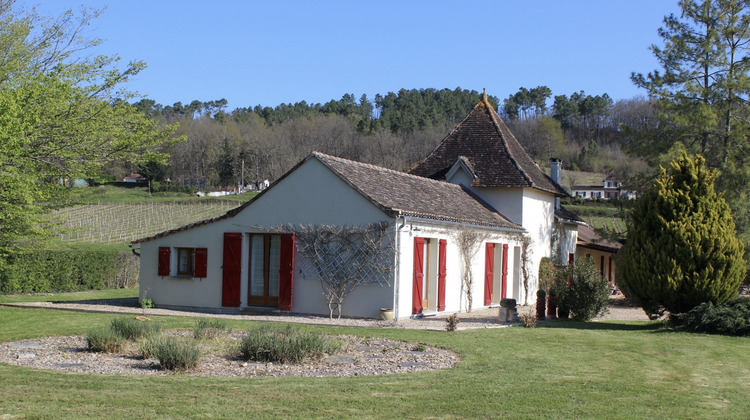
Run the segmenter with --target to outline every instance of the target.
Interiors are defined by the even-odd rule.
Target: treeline
[[[151,163],[137,168],[114,164],[110,169],[118,178],[127,172],[137,170],[156,181],[168,181],[177,186],[209,185],[213,187],[231,187],[243,179],[247,185],[267,179],[273,181],[314,150],[350,159],[404,171],[426,156],[455,125],[462,120],[480,98],[479,91],[456,89],[416,89],[377,94],[372,101],[364,94],[358,100],[353,93],[322,104],[301,102],[270,107],[258,106],[228,110],[224,99],[205,102],[194,101],[187,105],[179,103],[164,106],[146,98],[133,106],[165,124],[180,123],[176,134],[187,140],[169,146],[170,160],[166,165]],[[648,121],[652,112],[647,101],[638,99],[613,103],[606,94],[599,97],[591,97],[582,92],[567,96],[556,96],[552,108],[547,106],[552,94],[546,86],[532,89],[522,88],[503,103],[500,114],[532,156],[543,165],[551,156],[563,158],[567,168],[601,171],[622,168],[620,145],[623,138],[617,126],[627,119]],[[499,99],[490,95],[489,100],[497,110]]]
[[[623,150],[630,140],[621,128],[626,126],[632,129],[652,129],[658,125],[657,115],[652,103],[643,97],[614,101],[606,94],[592,96],[582,91],[567,95],[552,96],[552,92],[546,85],[530,89],[522,88],[504,100],[500,113],[515,135],[534,159],[543,164],[551,157],[562,158],[566,168],[594,172],[602,172],[614,169],[624,177],[642,172],[647,166],[643,161],[630,157],[626,158]]]

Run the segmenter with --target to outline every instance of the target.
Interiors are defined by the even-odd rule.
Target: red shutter
[[[198,278],[203,278],[207,277],[207,248],[195,248],[195,271],[194,276]]]
[[[494,252],[494,243],[486,243],[485,262],[485,270],[484,293],[484,305],[487,306],[491,305],[492,301],[493,284],[493,280],[494,272],[493,274]]]
[[[159,247],[158,254],[158,276],[170,276],[170,265],[171,247]]]
[[[574,253],[569,253],[568,259],[568,263],[569,265],[573,265],[575,260],[575,256]]]
[[[414,252],[413,259],[414,259],[413,280],[412,313],[414,314],[418,314],[422,312],[422,301],[424,269],[423,252],[424,254],[424,238],[416,237],[414,241]]]
[[[242,233],[224,232],[224,239],[223,271],[222,282],[222,306],[229,307],[236,307],[240,306],[241,261],[242,237]]]
[[[601,256],[600,257],[600,272],[601,278],[604,278],[605,263],[605,259],[603,255]]]
[[[281,234],[280,253],[279,286],[278,309],[289,311],[292,309],[292,290],[293,282],[294,260],[294,234]]]
[[[501,290],[501,299],[507,299],[507,285],[508,263],[508,244],[503,244],[502,251],[502,267]]]
[[[438,281],[438,302],[437,307],[438,311],[445,311],[445,291],[446,269],[446,256],[447,240],[441,239],[439,242],[439,254]]]

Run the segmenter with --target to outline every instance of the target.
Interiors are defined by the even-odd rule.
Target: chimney
[[[550,176],[559,186],[561,181],[561,171],[562,163],[561,159],[557,158],[550,158],[549,162],[550,166]],[[556,210],[560,208],[560,198],[556,196],[555,203],[555,208]]]

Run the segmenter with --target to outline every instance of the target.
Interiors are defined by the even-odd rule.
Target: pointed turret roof
[[[538,167],[499,117],[484,92],[480,100],[461,123],[456,126],[428,156],[409,170],[410,174],[436,179],[444,180],[447,173],[460,157],[470,163],[476,176],[471,186],[480,187],[530,187],[561,196],[568,196],[564,190]]]

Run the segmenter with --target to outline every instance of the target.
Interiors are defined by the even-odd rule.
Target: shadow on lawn
[[[537,328],[560,328],[586,330],[632,331],[655,332],[663,331],[664,325],[661,321],[654,321],[644,322],[640,321],[626,322],[609,321],[601,322],[590,322],[571,320],[554,320],[550,321],[541,322],[537,324]]]
[[[71,301],[51,301],[52,304],[77,304],[100,305],[105,305],[125,307],[140,307],[137,297],[130,297],[128,298],[122,298],[100,299],[79,300]]]

